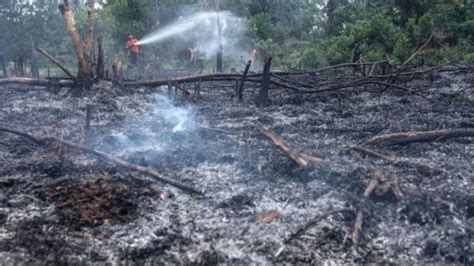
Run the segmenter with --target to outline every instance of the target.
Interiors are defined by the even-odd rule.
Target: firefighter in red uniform
[[[128,40],[126,44],[126,47],[129,51],[129,59],[132,65],[136,67],[137,66],[138,56],[140,49],[138,45],[138,40],[131,35],[129,35]]]

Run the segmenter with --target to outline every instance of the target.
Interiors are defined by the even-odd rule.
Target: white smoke
[[[193,130],[196,126],[194,113],[191,107],[179,107],[174,105],[172,101],[168,98],[162,95],[154,95],[155,107],[153,114],[159,119],[163,119],[167,123],[173,126],[172,131],[175,132]]]

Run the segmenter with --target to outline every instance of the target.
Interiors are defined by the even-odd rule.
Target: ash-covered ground
[[[246,90],[244,103],[237,102],[232,89],[204,83],[200,99],[177,95],[173,101],[167,100],[165,91],[143,89],[121,92],[106,83],[99,84],[88,98],[74,98],[66,88],[55,94],[49,91],[9,87],[0,87],[0,122],[2,126],[40,135],[52,135],[88,145],[134,163],[153,168],[164,176],[185,182],[203,190],[206,196],[192,195],[143,175],[60,145],[39,146],[15,135],[0,133],[0,254],[2,263],[71,263],[104,262],[113,263],[206,264],[233,263],[237,264],[318,263],[448,263],[472,265],[474,261],[474,139],[460,138],[437,142],[371,147],[381,153],[402,158],[416,164],[394,165],[347,150],[344,145],[360,143],[371,136],[391,132],[474,127],[474,76],[469,73],[444,73],[434,81],[437,85],[412,94],[374,86],[317,94],[298,95],[281,89],[270,91],[272,105],[258,109],[253,102],[257,91],[250,88]],[[360,209],[364,189],[377,171],[399,178],[404,197],[399,202],[393,194],[370,196],[365,209],[360,245],[354,249],[351,240],[356,211]],[[290,160],[256,129],[259,123],[265,124],[295,149],[325,159],[328,163],[304,170]],[[318,215],[341,209],[354,210],[328,216],[300,236],[287,243],[284,242],[303,225]],[[84,138],[85,109],[88,104],[92,105],[91,133],[88,139]],[[257,217],[272,211],[278,214],[266,220]]]

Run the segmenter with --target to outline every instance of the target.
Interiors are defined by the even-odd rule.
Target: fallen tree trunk
[[[332,65],[323,67],[316,69],[311,69],[300,71],[279,71],[273,72],[273,74],[280,75],[294,75],[311,74],[315,74],[321,72],[323,72],[329,70],[333,70],[339,68],[346,67],[363,66],[372,65],[378,63],[386,63],[390,62],[388,60],[384,60],[384,61],[371,62],[361,63],[344,63],[336,65]]]
[[[322,159],[305,154],[295,150],[291,148],[280,138],[273,133],[267,126],[263,125],[259,125],[258,127],[261,132],[271,140],[272,140],[275,145],[281,150],[291,159],[301,166],[301,167],[306,168],[311,165],[316,164],[320,164],[324,162]]]
[[[314,90],[309,90],[305,89],[297,88],[293,86],[289,87],[288,85],[284,85],[284,86],[293,90],[300,93],[320,93],[339,90],[352,87],[358,87],[369,84],[375,84],[387,86],[391,87],[405,91],[409,92],[412,90],[409,88],[403,87],[403,86],[391,83],[389,83],[381,81],[375,79],[375,77],[367,77],[363,78],[350,81],[345,82],[347,83],[338,84],[335,82],[336,84],[332,86],[325,88]],[[316,87],[319,84],[315,84]],[[282,84],[277,84],[280,85]]]
[[[474,137],[474,129],[468,128],[463,128],[461,129],[448,129],[444,130],[424,131],[411,132],[391,133],[373,137],[366,140],[364,144],[368,144],[387,143],[390,145],[400,145],[412,143],[417,142],[424,142],[439,141],[448,139],[452,138],[469,137]]]
[[[314,89],[314,86],[304,83],[294,80],[293,80],[286,78],[282,77],[278,75],[273,72],[271,75],[275,78],[287,83],[292,83],[301,86],[301,87],[312,88]]]
[[[244,75],[238,74],[207,74],[203,75],[199,75],[182,77],[173,78],[169,79],[160,79],[144,81],[130,81],[123,83],[127,87],[156,87],[166,85],[170,83],[176,84],[177,83],[196,82],[203,81],[201,82],[210,81],[233,81],[236,79],[242,79]],[[260,82],[260,80],[254,79],[248,79],[247,77],[246,81],[251,82]],[[255,75],[248,75],[248,77],[255,77]]]
[[[77,144],[73,142],[59,138],[51,136],[40,136],[34,135],[8,128],[0,127],[0,132],[4,132],[13,134],[27,138],[35,143],[40,145],[44,145],[48,142],[56,142],[73,149],[85,152],[86,153],[92,154],[114,163],[125,168],[136,171],[141,173],[152,177],[159,181],[173,186],[188,192],[199,194],[203,194],[203,192],[191,186],[178,181],[166,178],[162,176],[151,168],[138,165],[128,162],[113,156],[105,153],[101,151],[96,150],[83,145]]]
[[[0,79],[0,85],[20,85],[39,86],[43,86],[47,87],[50,86],[69,87],[74,86],[74,81],[70,80],[57,80],[45,79],[41,79],[25,78],[17,77],[15,78],[10,78]]]

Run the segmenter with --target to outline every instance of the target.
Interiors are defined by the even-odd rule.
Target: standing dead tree
[[[64,4],[60,4],[59,9],[64,19],[68,33],[71,39],[77,59],[78,69],[76,80],[77,84],[80,88],[90,88],[92,84],[92,68],[93,64],[91,59],[91,55],[93,47],[93,32],[94,28],[93,23],[93,19],[95,0],[88,0],[87,7],[87,32],[85,41],[82,39],[77,29],[72,6],[69,0],[64,0]]]

